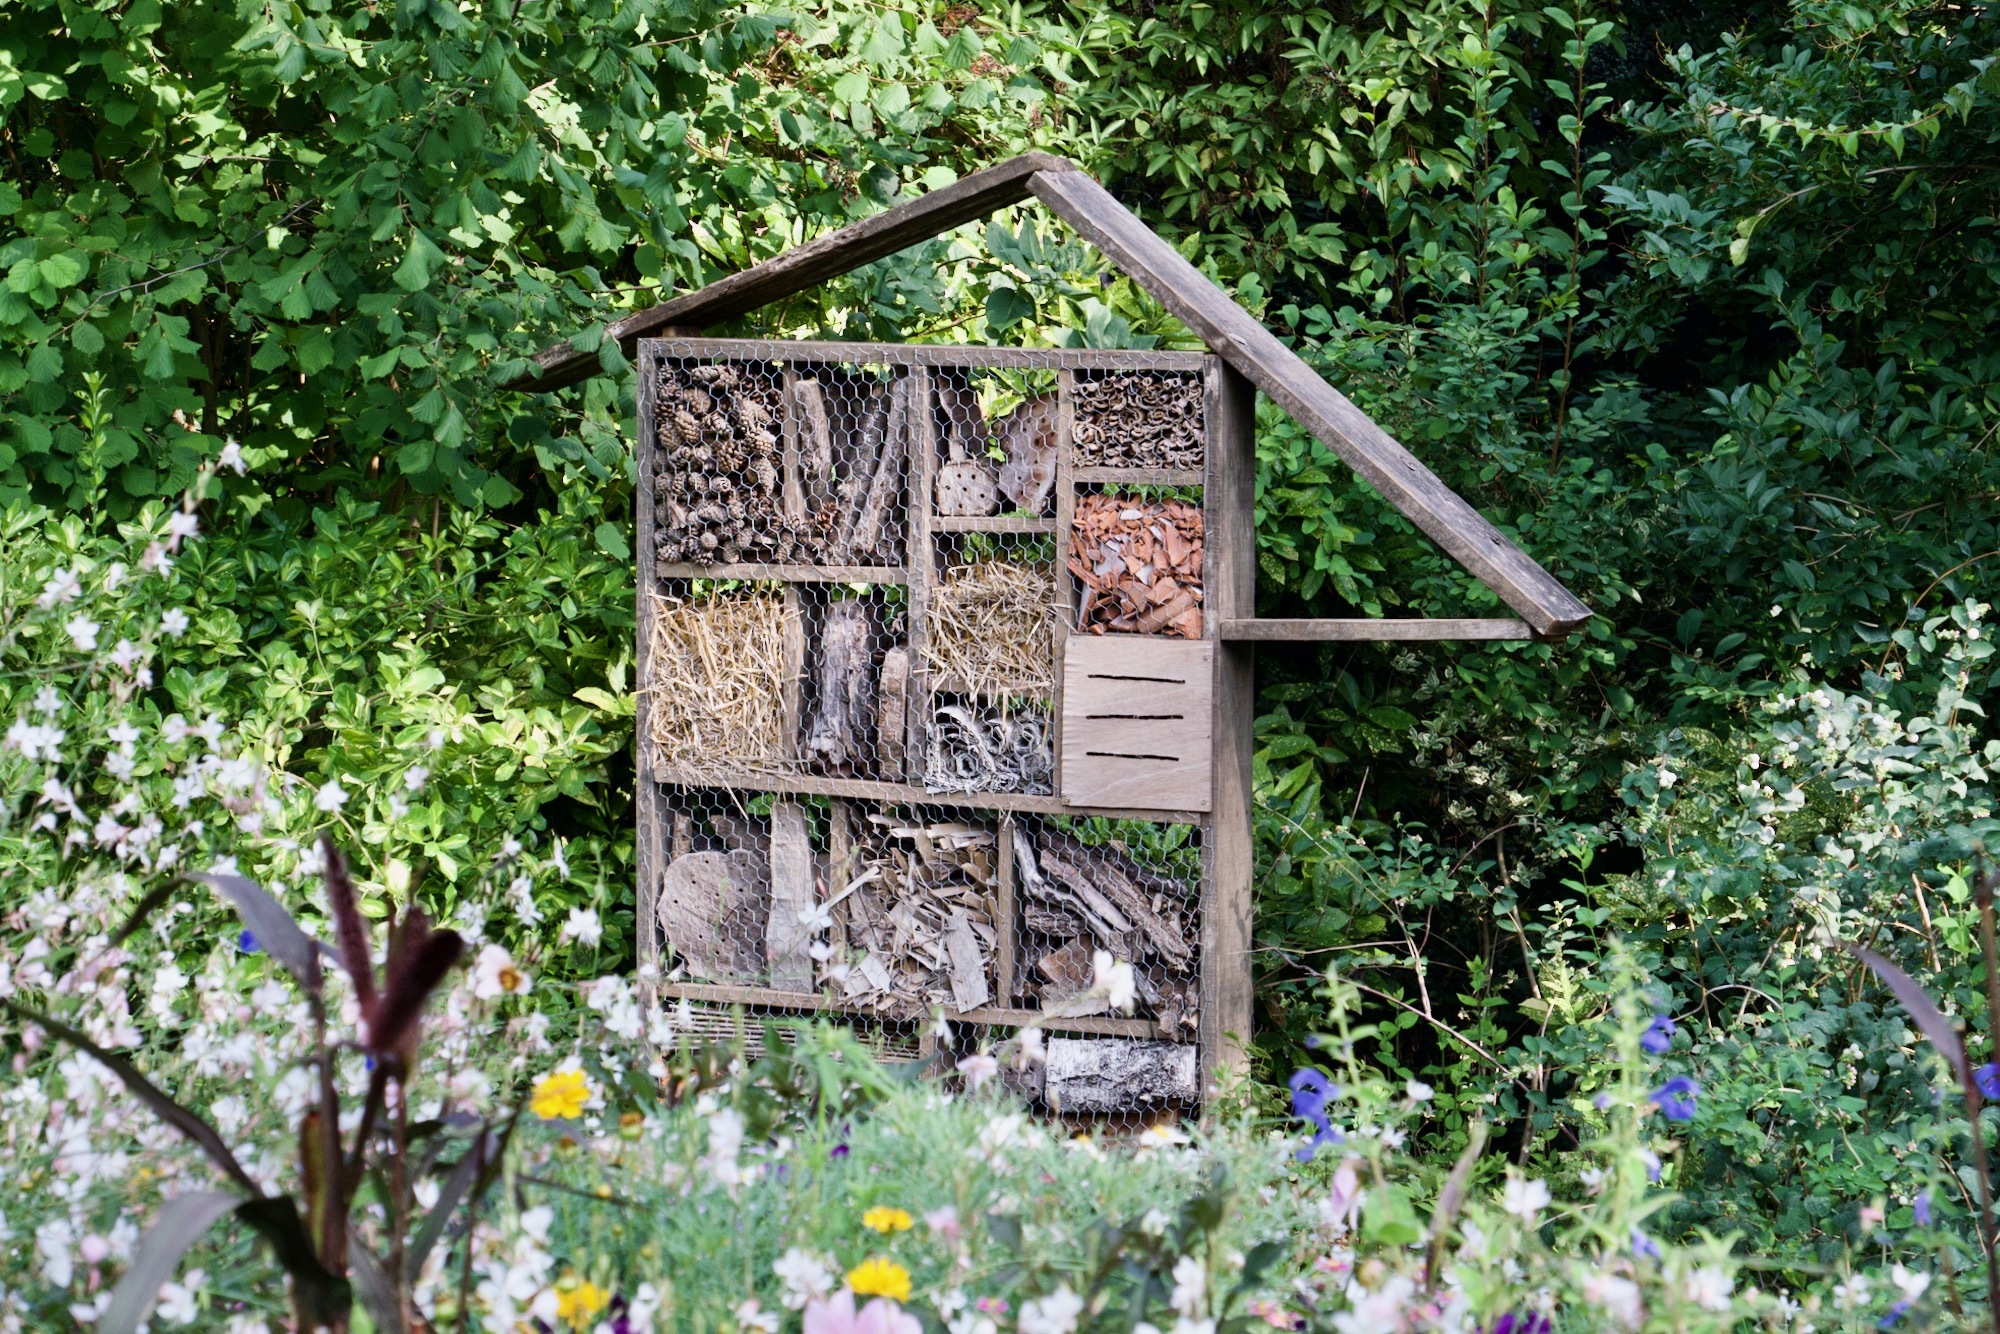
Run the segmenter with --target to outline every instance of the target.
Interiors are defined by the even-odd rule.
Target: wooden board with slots
[[[1053,1035],[1023,1090],[1049,1108],[1102,1117],[1192,1109],[1245,1060],[1252,1020],[1251,661],[1255,643],[1561,639],[1588,621],[1589,609],[1100,185],[1063,159],[1034,152],[978,172],[535,356],[512,388],[555,390],[598,373],[604,339],[635,355],[638,368],[638,888],[641,960],[671,997],[774,1014],[840,1013],[895,1055],[923,1054],[941,1027],[973,1046],[1033,1023]],[[970,221],[1035,199],[1204,344],[1206,352],[762,341],[703,337],[709,330]],[[1437,620],[1260,620],[1255,612],[1254,431],[1261,390],[1456,560],[1514,615]],[[1097,974],[1103,955],[1132,965],[1133,1002],[1115,1012]]]

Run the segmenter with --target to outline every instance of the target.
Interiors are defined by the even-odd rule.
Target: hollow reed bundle
[[[942,689],[989,699],[1053,691],[1057,639],[1054,574],[1050,566],[989,559],[948,570],[930,594],[924,656]]]
[[[661,763],[691,781],[715,779],[734,771],[776,768],[789,752],[784,702],[786,688],[785,639],[800,633],[797,610],[772,593],[734,593],[695,599],[656,597],[651,653],[649,736]]]

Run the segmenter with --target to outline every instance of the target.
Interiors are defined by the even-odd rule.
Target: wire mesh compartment
[[[1012,1077],[1049,1109],[1117,1121],[1199,1103],[1204,927],[1209,886],[1208,645],[1176,642],[1202,639],[1203,355],[672,339],[641,343],[640,532],[640,890],[642,958],[657,967],[661,990],[723,1025],[722,1008],[849,1015],[896,1054],[1040,1025],[1050,1033],[1045,1064]],[[1095,996],[1099,953],[1132,965],[1136,996],[1128,1013]]]

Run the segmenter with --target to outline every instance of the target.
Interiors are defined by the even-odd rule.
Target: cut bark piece
[[[868,604],[855,598],[831,603],[822,623],[812,719],[805,740],[805,757],[809,766],[817,772],[852,775],[864,773],[875,726],[876,705],[871,648],[875,625]]]
[[[741,969],[725,927],[747,901],[755,901],[758,887],[748,881],[756,862],[731,853],[697,852],[676,858],[668,867],[662,879],[657,912],[669,946],[684,963],[691,977],[724,982],[752,979],[755,972]]]
[[[1036,970],[1045,980],[1039,991],[1040,1005],[1045,1010],[1052,1010],[1060,1006],[1065,1014],[1075,1016],[1105,1012],[1110,1008],[1108,999],[1100,998],[1092,1005],[1085,1007],[1075,1004],[1076,998],[1089,991],[1095,980],[1094,951],[1084,939],[1076,938],[1041,958],[1036,965]]]
[[[1200,506],[1177,500],[1154,502],[1108,494],[1079,495],[1073,508],[1066,567],[1083,586],[1076,626],[1079,630],[1178,635],[1192,639],[1200,637],[1203,594],[1203,521]]]
[[[813,517],[835,501],[837,481],[834,462],[830,421],[823,388],[815,378],[801,378],[793,385],[793,408],[800,443],[800,476],[807,514]]]
[[[1152,909],[1148,895],[1126,875],[1113,859],[1102,855],[1076,854],[1073,862],[1051,851],[1044,851],[1042,861],[1046,872],[1067,884],[1072,877],[1088,884],[1134,926],[1148,953],[1157,954],[1179,969],[1192,961],[1194,947],[1177,925]]]
[[[878,676],[876,735],[876,758],[880,778],[889,781],[902,781],[905,775],[905,749],[911,656],[908,647],[899,643],[885,652]]]
[[[964,911],[954,911],[950,917],[943,939],[948,960],[951,986],[956,1008],[961,1013],[981,1008],[991,1000],[992,994],[986,974],[985,955]]]
[[[1006,457],[997,481],[1000,492],[1017,507],[1031,514],[1040,515],[1046,507],[1055,482],[1058,402],[1054,395],[1041,395],[1024,402],[996,425],[995,435]]]
[[[812,935],[810,924],[816,905],[812,852],[804,808],[795,802],[779,801],[772,806],[770,863],[772,887],[771,906],[765,937],[770,986],[775,990],[808,992],[813,989],[813,967],[809,952]]]
[[[1064,1113],[1106,1113],[1194,1102],[1199,1094],[1198,1049],[1195,1045],[1105,1039],[1049,1038],[1047,1045],[1047,1064],[1044,1082],[1044,1099],[1051,1108]]]
[[[853,521],[847,528],[848,539],[845,545],[852,560],[866,564],[878,558],[889,510],[902,490],[902,468],[909,434],[911,383],[907,377],[898,378],[889,395],[889,407],[882,434],[873,449],[879,461],[865,491],[860,497]],[[863,451],[870,449],[868,439],[864,434]]]

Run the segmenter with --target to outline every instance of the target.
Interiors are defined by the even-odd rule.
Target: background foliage
[[[462,850],[518,828],[568,843],[574,878],[495,912],[494,931],[546,936],[571,900],[605,910],[610,958],[630,948],[630,380],[614,347],[598,380],[548,400],[496,391],[526,352],[1026,146],[1064,151],[1099,173],[1602,614],[1565,646],[1275,648],[1260,657],[1260,1049],[1268,1073],[1304,1060],[1321,966],[1336,959],[1382,1009],[1376,1059],[1441,1086],[1427,1148],[1454,1152],[1472,1115],[1496,1116],[1519,1154],[1563,1154],[1605,932],[1630,938],[1713,1082],[1684,1219],[1815,1254],[1861,1242],[1875,1195],[1911,1196],[1906,1127],[1926,1116],[1907,1031],[1877,993],[1812,949],[1814,931],[1880,921],[1879,941],[1977,1020],[1984,992],[1950,907],[1988,828],[1978,621],[1938,619],[1985,589],[1996,550],[1996,37],[1990,4],[1359,0],[1338,4],[828,3],[809,9],[617,0],[358,6],[28,0],[0,10],[0,491],[101,527],[182,486],[234,439],[254,464],[187,565],[194,625],[161,682],[175,709],[224,708],[307,780],[385,778],[415,740],[436,741],[453,778],[427,789],[433,833],[402,882],[442,903],[475,884]],[[1187,337],[1069,239],[1025,212],[909,252],[756,318],[782,333],[1112,343]],[[1307,437],[1273,413],[1259,421],[1261,599],[1271,614],[1476,614],[1492,601]],[[1806,727],[1794,806],[1743,788]],[[1849,725],[1815,691],[1876,719],[1865,766],[1829,743]],[[1913,806],[1885,786],[1908,763],[1937,776]]]

